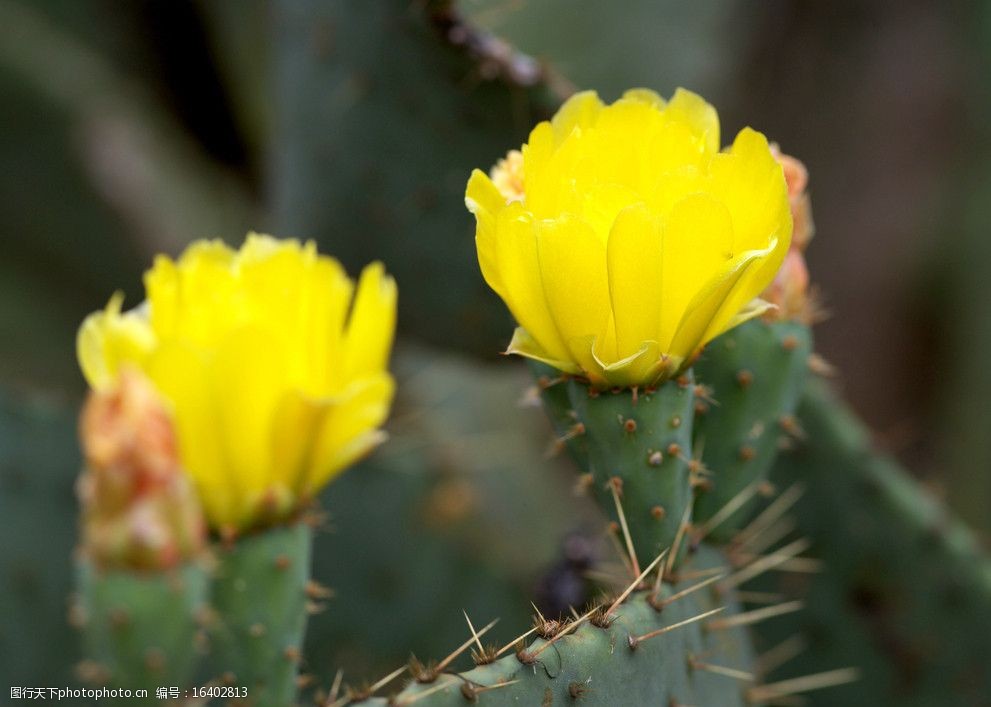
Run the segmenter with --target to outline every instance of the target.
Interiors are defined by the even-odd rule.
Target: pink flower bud
[[[150,382],[134,369],[122,370],[115,384],[106,390],[91,393],[81,415],[80,431],[86,466],[77,486],[82,509],[83,552],[100,566],[135,569],[167,569],[198,554],[205,543],[205,526],[198,500],[179,464],[174,431],[170,415]]]

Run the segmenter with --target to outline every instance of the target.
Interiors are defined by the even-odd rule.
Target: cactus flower
[[[579,93],[567,101],[552,120],[537,125],[520,151],[511,152],[489,176],[475,169],[467,185],[466,205],[475,216],[478,260],[486,282],[504,301],[519,325],[507,351],[542,361],[566,373],[585,377],[596,386],[633,386],[657,383],[687,367],[705,343],[732,327],[765,311],[769,305],[756,299],[773,279],[789,247],[792,225],[785,179],[763,135],[749,128],[742,129],[730,147],[721,152],[717,111],[700,97],[680,88],[668,102],[652,92],[637,88],[607,107],[594,92]]]
[[[225,535],[290,517],[333,477],[385,439],[380,427],[387,416],[395,386],[387,368],[395,326],[397,290],[379,262],[366,266],[356,287],[336,260],[318,254],[314,244],[250,234],[238,252],[216,240],[192,243],[177,261],[160,255],[145,275],[146,303],[133,311],[121,312],[121,296],[115,295],[104,310],[90,315],[80,328],[77,344],[82,371],[93,389],[110,388],[124,365],[131,365],[146,374],[170,406],[176,425],[182,466],[193,479],[211,526]]]

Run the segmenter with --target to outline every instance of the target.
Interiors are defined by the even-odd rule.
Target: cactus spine
[[[274,528],[242,538],[218,550],[218,565],[212,591],[212,604],[218,615],[213,637],[217,673],[230,685],[247,690],[248,703],[256,707],[284,707],[295,703],[299,662],[307,615],[307,590],[311,561],[312,529],[306,522],[297,522],[292,525]]]
[[[643,704],[674,705],[705,704],[733,707],[747,705],[746,690],[754,659],[744,629],[723,620],[739,610],[733,595],[720,593],[713,583],[696,578],[673,585],[663,584],[656,594],[651,582],[619,604],[607,617],[604,609],[560,627],[552,634],[514,645],[515,652],[460,674],[422,674],[389,700],[353,693],[339,704],[396,705],[462,705],[478,702],[489,705],[592,705]],[[720,552],[704,547],[684,567],[702,575],[725,564]],[[706,584],[695,591],[677,597],[684,589]]]

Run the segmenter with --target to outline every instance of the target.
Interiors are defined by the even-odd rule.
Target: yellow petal
[[[711,153],[719,152],[720,145],[720,128],[718,115],[714,107],[697,94],[682,88],[678,88],[666,106],[665,113],[668,118],[688,124],[696,135],[703,137],[707,150]]]
[[[299,278],[300,296],[296,308],[297,331],[289,352],[297,362],[290,376],[293,384],[308,395],[318,397],[333,394],[346,384],[341,364],[344,357],[344,335],[345,323],[351,308],[354,285],[339,262],[329,257],[321,257]],[[391,327],[395,320],[387,318],[379,323],[384,327]]]
[[[598,118],[603,105],[600,99],[595,91],[585,91],[574,94],[564,102],[555,115],[551,122],[555,135],[556,141],[559,145],[576,128],[584,128],[594,124]]]
[[[730,150],[714,157],[711,164],[711,185],[709,189],[713,196],[724,203],[731,214],[734,230],[734,252],[765,248],[772,237],[777,237],[779,247],[784,252],[789,248],[792,224],[782,167],[774,159],[765,137],[761,133],[745,127],[737,136]]]
[[[467,208],[476,217],[476,247],[480,268],[485,280],[497,294],[504,297],[504,288],[498,274],[496,251],[496,215],[505,206],[505,200],[488,176],[477,169],[473,171],[467,187],[465,199]]]
[[[378,261],[365,267],[360,278],[352,311],[345,331],[343,357],[341,364],[344,378],[348,379],[384,370],[387,364],[392,345],[396,316],[397,288],[393,278],[385,274],[384,266]]]
[[[702,338],[700,345],[704,344],[719,334],[731,328],[731,322],[735,321],[739,323],[755,316],[760,312],[756,308],[748,311],[750,305],[766,286],[764,280],[768,262],[773,262],[779,251],[777,243],[772,241],[767,249],[749,252],[756,254],[756,260],[740,277],[726,296],[719,310],[712,320]]]
[[[517,327],[514,331],[513,337],[505,353],[519,355],[545,363],[566,373],[579,374],[582,370],[568,359],[556,359],[552,357],[521,327]]]
[[[329,398],[312,398],[296,390],[286,391],[279,402],[273,416],[272,441],[272,458],[273,468],[280,470],[280,478],[296,497],[304,497],[312,493],[310,481],[315,465],[314,458],[317,438],[324,427],[328,412],[333,404],[333,400]]]
[[[642,88],[627,89],[622,96],[623,99],[638,101],[646,104],[658,109],[663,109],[667,102],[656,92],[650,89]]]
[[[287,388],[284,343],[275,335],[256,326],[247,326],[228,334],[215,351],[209,365],[210,381],[216,414],[210,427],[221,440],[223,454],[228,467],[236,476],[239,489],[239,525],[258,512],[258,502],[277,485],[284,470],[274,468],[272,443],[275,413]]]
[[[542,121],[530,133],[527,143],[522,146],[521,151],[523,155],[523,174],[525,189],[525,199],[530,209],[539,211],[538,207],[543,197],[544,192],[554,185],[553,175],[548,175],[549,162],[556,148],[555,133],[549,121]]]
[[[604,356],[609,360],[615,357],[615,336],[608,328],[610,318],[608,280],[606,269],[606,246],[589,225],[576,218],[566,215],[557,221],[543,221],[538,226],[537,250],[543,290],[553,323],[571,354],[571,358],[587,370],[596,367],[590,344],[597,339]],[[525,327],[530,333],[535,334],[529,327]]]
[[[517,322],[529,333],[552,358],[564,360],[570,358],[570,354],[551,316],[543,288],[537,252],[537,233],[532,218],[517,202],[509,205],[498,217],[497,258],[499,274],[505,289],[502,296]]]
[[[707,331],[703,338],[705,343],[711,341],[727,331],[751,319],[761,316],[777,307],[775,305],[760,298],[756,298],[752,300],[727,321],[723,322],[717,319],[710,326],[710,330]]]
[[[603,184],[596,184],[586,189],[582,195],[583,201],[580,213],[582,220],[589,224],[604,243],[608,241],[610,232],[620,212],[631,205],[639,202],[640,198],[637,192],[625,185],[610,182]]]
[[[386,438],[385,433],[377,429],[387,417],[394,392],[394,381],[390,375],[384,372],[355,382],[328,409],[324,417],[322,427],[316,438],[307,484],[310,496],[314,494],[335,475],[365,455]]]
[[[660,327],[663,291],[662,286],[662,223],[642,204],[638,204],[621,211],[610,231],[607,250],[610,298],[616,335],[617,357],[621,359],[635,354],[642,349],[644,342],[654,340]]]
[[[217,425],[219,399],[215,398],[213,383],[204,355],[185,344],[174,342],[165,344],[156,350],[149,361],[147,371],[157,388],[170,403],[173,411],[182,464],[193,480],[212,527],[237,529],[240,521],[241,482],[226,458],[225,441]]]
[[[174,260],[159,254],[154,260],[152,268],[145,273],[144,282],[149,310],[149,322],[159,338],[165,341],[175,336],[181,320],[181,287],[179,273]]]
[[[84,321],[77,335],[77,354],[83,373],[90,385],[97,389],[103,389],[112,384],[123,364],[130,363],[142,369],[155,344],[155,337],[143,316],[133,312],[121,314],[123,293],[116,293],[103,311],[91,314]]]
[[[497,213],[505,206],[506,200],[492,181],[490,177],[478,169],[473,169],[466,188],[465,203],[470,212],[477,215],[479,211],[486,211],[493,215]]]
[[[669,370],[673,372],[679,363],[675,364],[665,357],[656,341],[644,341],[639,350],[624,359],[608,364],[602,364],[602,375],[605,381],[611,386],[632,387],[655,381],[664,373]]]
[[[673,208],[665,226],[663,238],[662,289],[660,326],[656,338],[665,352],[685,356],[683,351],[673,348],[671,343],[692,300],[718,273],[723,272],[732,258],[733,228],[727,208],[707,194],[696,194],[681,201]]]
[[[733,259],[702,288],[687,306],[669,349],[672,354],[686,359],[691,357],[706,341],[707,332],[719,330],[724,322],[732,318],[739,310],[739,306],[734,308],[732,304],[734,291],[746,278],[748,273],[760,265],[761,259],[769,253],[770,249],[762,251],[748,251]]]

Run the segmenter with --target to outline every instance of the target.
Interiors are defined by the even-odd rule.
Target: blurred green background
[[[75,524],[74,480],[79,463],[73,420],[85,390],[73,354],[75,331],[82,318],[120,288],[132,306],[141,300],[140,276],[156,251],[176,254],[192,238],[221,237],[236,245],[249,228],[316,240],[354,271],[380,257],[399,281],[401,343],[395,359],[401,387],[390,444],[331,488],[325,501],[333,521],[319,544],[316,577],[338,590],[336,604],[312,623],[308,670],[323,675],[339,664],[359,674],[380,666],[374,657],[453,644],[464,630],[458,609],[520,626],[534,585],[559,556],[560,536],[594,517],[570,501],[567,464],[537,474],[550,433],[539,411],[519,406],[527,380],[520,363],[498,357],[512,324],[479,275],[462,189],[471,167],[487,167],[552,110],[569,86],[597,89],[608,100],[636,84],[669,94],[679,85],[698,91],[720,109],[725,143],[743,125],[753,125],[809,166],[816,233],[809,260],[830,317],[817,327],[817,348],[838,370],[837,384],[887,448],[986,538],[991,529],[991,440],[986,431],[991,398],[991,243],[985,221],[991,199],[991,83],[987,47],[991,39],[991,10],[985,3],[864,0],[838,2],[463,0],[457,7],[478,26],[508,40],[529,58],[485,35],[466,36],[443,4],[409,0],[47,0],[0,0],[0,547],[0,676],[10,683],[45,685],[69,680],[76,649],[65,622]]]

